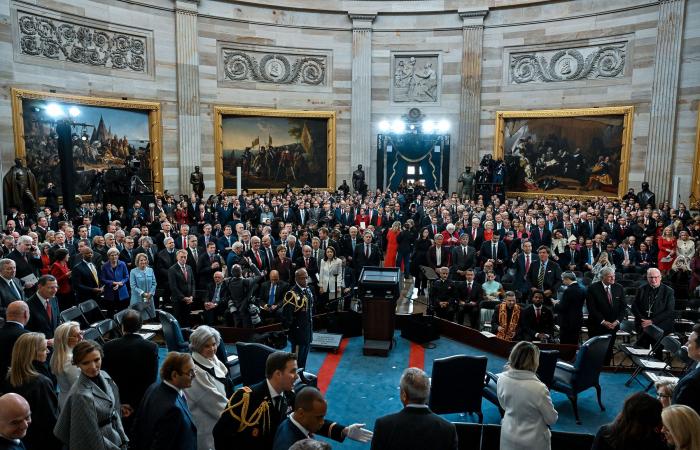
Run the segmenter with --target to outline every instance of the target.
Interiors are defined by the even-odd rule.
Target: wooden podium
[[[359,284],[360,296],[362,300],[364,345],[363,350],[363,355],[388,356],[393,344],[395,325],[395,314],[396,304],[399,294],[399,279],[400,273],[398,268],[365,267],[360,276]]]

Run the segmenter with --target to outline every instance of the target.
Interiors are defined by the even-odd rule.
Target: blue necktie
[[[275,301],[275,293],[276,285],[272,284],[274,285],[271,285],[268,301],[268,305],[273,305]]]

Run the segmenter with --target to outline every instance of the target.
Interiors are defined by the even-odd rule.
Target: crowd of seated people
[[[694,244],[700,235],[700,217],[691,217],[685,206],[642,204],[632,194],[622,199],[510,199],[502,202],[497,198],[462,199],[441,191],[375,191],[363,196],[342,190],[334,192],[289,189],[282,193],[248,193],[232,196],[221,193],[205,198],[165,195],[146,206],[137,201],[123,211],[109,203],[83,203],[74,214],[48,208],[27,212],[11,208],[0,241],[0,315],[34,333],[42,333],[55,363],[43,375],[65,389],[57,392],[57,410],[66,405],[66,388],[80,376],[70,363],[78,338],[74,327],[59,328],[60,313],[90,299],[110,314],[141,303],[151,314],[169,304],[183,327],[194,318],[202,324],[247,327],[282,321],[287,292],[299,284],[297,272],[304,268],[314,299],[315,313],[343,307],[364,266],[399,267],[405,280],[413,282],[419,296],[427,295],[430,313],[478,329],[488,328],[501,339],[552,341],[556,323],[560,342],[578,344],[584,304],[589,312],[589,335],[614,334],[626,316],[625,292],[619,283],[624,278],[635,279],[640,292],[632,307],[640,331],[653,324],[670,333],[675,299],[690,300],[687,306],[696,307],[693,296],[700,283],[700,258]],[[3,380],[11,364],[10,354],[3,351],[0,370]],[[662,281],[670,290],[655,300]],[[26,311],[12,302],[26,303]],[[431,268],[438,278],[429,280]],[[16,380],[35,379],[21,375]]]

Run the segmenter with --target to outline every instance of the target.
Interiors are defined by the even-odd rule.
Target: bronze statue
[[[473,195],[473,188],[475,176],[471,171],[471,166],[466,166],[464,172],[460,175],[458,179],[458,183],[462,183],[462,199],[472,199]]]
[[[645,208],[648,204],[652,209],[656,209],[656,204],[655,195],[649,188],[649,183],[645,181],[642,184],[642,191],[637,194],[637,201],[640,205],[641,208]]]
[[[195,165],[195,171],[191,173],[190,178],[190,182],[192,186],[192,189],[196,194],[199,198],[202,198],[205,187],[203,175],[200,171],[200,167]]]
[[[359,192],[363,194],[366,192],[367,186],[365,182],[365,175],[362,164],[360,164],[357,169],[353,172],[352,176],[352,180],[353,188],[355,192]]]
[[[36,212],[38,193],[38,188],[35,176],[28,168],[23,165],[22,159],[16,157],[15,164],[8,172],[5,176],[3,181],[4,201],[4,207],[8,209],[14,207],[32,217]]]

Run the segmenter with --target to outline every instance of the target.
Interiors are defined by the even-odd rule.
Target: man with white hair
[[[655,343],[648,333],[644,333],[648,327],[653,325],[663,329],[664,335],[672,333],[675,316],[675,303],[674,292],[672,288],[661,283],[661,272],[656,268],[649,268],[646,275],[647,283],[640,287],[631,306],[632,312],[635,318],[635,325],[639,336],[636,345],[643,348],[647,348]]]
[[[422,450],[430,448],[446,450],[455,450],[459,447],[455,425],[435,414],[430,410],[427,404],[430,393],[430,379],[424,371],[414,367],[410,367],[403,372],[400,382],[400,400],[404,406],[403,410],[397,413],[381,417],[375,421],[371,450]]]
[[[615,270],[611,267],[604,267],[601,271],[601,281],[593,283],[588,287],[586,301],[589,314],[588,321],[588,333],[590,337],[604,335],[610,335],[611,339],[605,361],[608,365],[612,357],[612,351],[615,341],[616,333],[619,328],[621,321],[625,319],[627,306],[624,300],[624,288],[619,284],[615,283]]]
[[[10,252],[7,257],[16,262],[16,278],[23,279],[24,283],[25,294],[32,295],[35,291],[34,287],[41,267],[41,261],[38,249],[34,244],[31,236],[20,236],[14,249]]]

